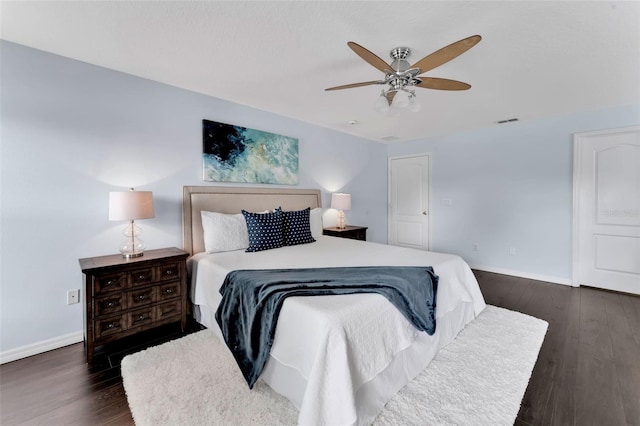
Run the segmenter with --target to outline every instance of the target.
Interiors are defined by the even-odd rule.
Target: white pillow
[[[202,223],[204,234],[204,239],[205,251],[209,253],[221,252],[246,249],[249,245],[249,241],[246,223],[243,214],[226,214],[215,212],[201,211]]]
[[[310,211],[310,225],[312,237],[315,239],[317,239],[323,235],[323,223],[322,219],[323,213],[321,208],[315,208]]]

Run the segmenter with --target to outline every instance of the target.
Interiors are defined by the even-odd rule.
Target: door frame
[[[432,164],[431,158],[433,154],[430,152],[419,153],[399,156],[388,157],[387,188],[388,186],[387,209],[387,244],[391,239],[391,228],[390,224],[391,220],[391,196],[392,186],[390,185],[391,181],[391,164],[393,160],[417,157],[427,157],[428,172],[427,176],[428,180],[427,188],[428,192],[427,203],[428,201],[428,212],[427,219],[428,233],[427,250],[431,252],[432,230],[432,180],[431,176]]]
[[[573,242],[572,262],[572,287],[580,287],[579,277],[580,241],[579,229],[580,231],[579,213],[582,200],[580,199],[581,187],[580,177],[582,170],[585,166],[582,162],[583,146],[582,142],[588,138],[593,136],[610,135],[629,133],[640,132],[640,126],[633,126],[629,127],[615,128],[595,131],[579,132],[573,134],[573,152],[574,156],[573,161],[573,234],[572,238]]]

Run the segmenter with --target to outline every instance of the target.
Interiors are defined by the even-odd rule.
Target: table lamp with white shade
[[[154,216],[153,196],[151,191],[135,191],[132,187],[130,191],[122,192],[109,192],[109,220],[114,221],[125,220],[130,221],[129,225],[125,228],[124,233],[126,239],[121,245],[119,250],[124,258],[133,258],[143,256],[145,247],[144,243],[138,238],[142,230],[135,224],[134,220],[153,218]]]
[[[338,210],[338,222],[337,229],[345,229],[345,221],[344,210],[349,210],[351,207],[351,195],[344,193],[333,193],[331,200],[331,208]]]

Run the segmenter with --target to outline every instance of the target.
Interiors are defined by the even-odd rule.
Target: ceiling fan
[[[328,91],[339,90],[378,84],[388,85],[387,90],[383,90],[376,106],[381,112],[394,105],[400,108],[412,105],[412,110],[419,110],[419,105],[416,100],[413,87],[442,90],[466,90],[470,88],[469,84],[454,80],[431,77],[419,76],[457,57],[477,44],[481,39],[481,35],[473,35],[446,46],[428,55],[411,66],[407,60],[410,54],[410,49],[406,47],[398,47],[391,50],[390,57],[394,60],[389,64],[367,49],[354,42],[347,42],[348,46],[361,58],[385,74],[384,79],[343,85],[324,89]]]

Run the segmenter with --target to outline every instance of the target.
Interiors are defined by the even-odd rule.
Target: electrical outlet
[[[78,289],[74,290],[69,290],[67,293],[67,305],[75,304],[79,303],[79,295],[80,291],[81,290]]]
[[[511,255],[515,255],[516,253],[516,249],[512,247],[509,250],[509,254]]]
[[[473,243],[472,246],[473,251],[479,251],[479,244],[477,243]]]

